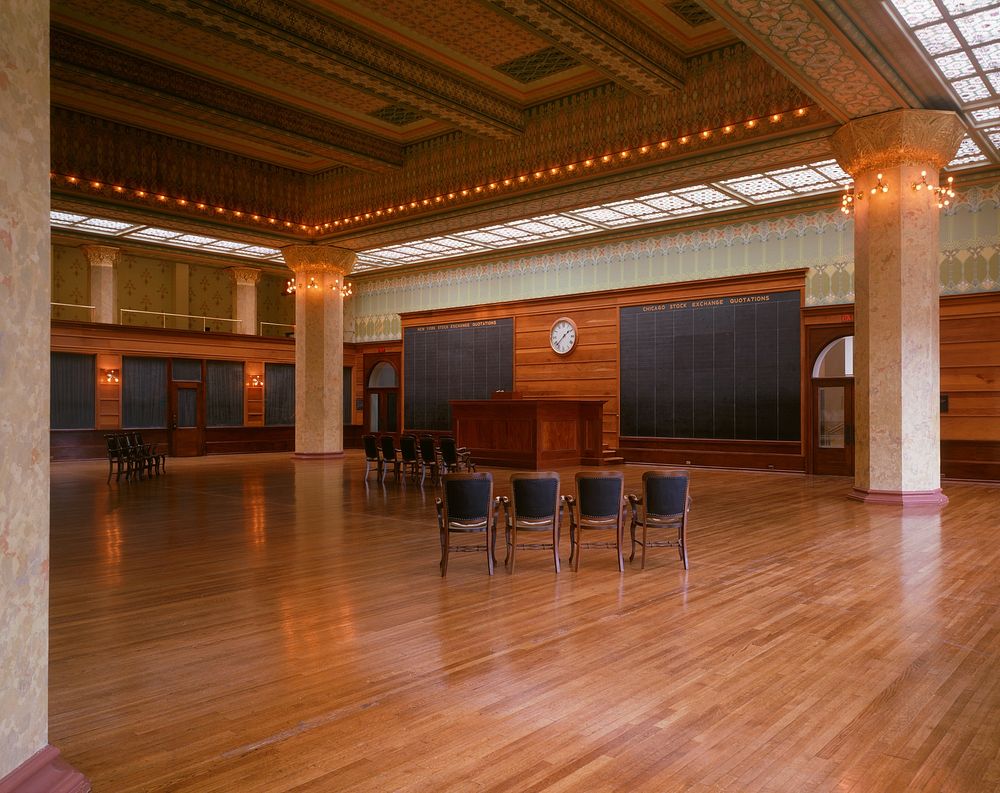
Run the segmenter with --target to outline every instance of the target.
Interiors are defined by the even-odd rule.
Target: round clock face
[[[550,333],[550,345],[552,350],[558,354],[565,355],[573,350],[577,341],[577,328],[575,322],[568,318],[563,317],[557,320],[552,326]]]

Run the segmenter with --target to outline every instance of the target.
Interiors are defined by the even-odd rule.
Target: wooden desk
[[[548,399],[508,399],[451,401],[452,430],[459,445],[469,448],[473,461],[487,465],[535,470],[564,465],[600,465],[602,461],[602,419],[604,399]]]

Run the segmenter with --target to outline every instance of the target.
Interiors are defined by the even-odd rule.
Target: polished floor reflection
[[[480,554],[453,554],[447,578],[441,580],[433,485],[362,484],[363,458],[353,451],[342,461],[294,461],[286,454],[171,460],[166,477],[107,486],[102,461],[52,465],[50,740],[102,793],[256,791],[762,791],[987,791],[1000,789],[1000,487],[946,484],[951,503],[941,512],[914,513],[848,501],[848,479],[695,470],[689,538],[691,569],[685,573],[674,549],[651,549],[643,572],[636,562],[619,575],[613,551],[588,550],[575,574],[567,567],[568,535],[563,538],[563,573],[553,573],[550,551],[519,551],[516,574],[488,577]],[[626,491],[638,492],[643,467],[626,465]],[[508,471],[495,470],[498,494],[506,494]],[[570,492],[573,470],[565,469],[563,492]]]

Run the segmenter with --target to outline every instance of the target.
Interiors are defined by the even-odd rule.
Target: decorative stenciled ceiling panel
[[[982,137],[1000,153],[1000,137],[997,133],[1000,120],[1000,0],[891,0],[892,5],[913,41],[952,92],[968,123],[982,130]],[[969,157],[969,144],[963,144],[966,151],[959,156]]]

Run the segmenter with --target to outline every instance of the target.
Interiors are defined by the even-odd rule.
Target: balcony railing
[[[278,337],[294,337],[295,325],[286,323],[277,323],[260,321],[259,324],[259,336]]]
[[[188,320],[186,324],[187,329],[191,329],[191,319],[200,322],[202,331],[215,330],[227,330],[234,333],[238,332],[239,327],[243,320],[228,318],[182,314],[167,312],[159,312],[129,309],[119,309],[121,324],[132,324],[137,325],[146,323],[126,322],[126,315],[138,315],[161,318],[160,327],[167,328],[167,318]],[[228,323],[232,327],[227,327],[224,323]]]
[[[65,314],[59,309],[72,309],[74,315],[79,311],[82,314],[85,310],[87,317],[87,321],[94,321],[96,308],[95,306],[91,305],[72,304],[59,302],[51,302],[52,309],[60,314]],[[60,316],[59,319],[76,319],[75,315],[73,317]]]

